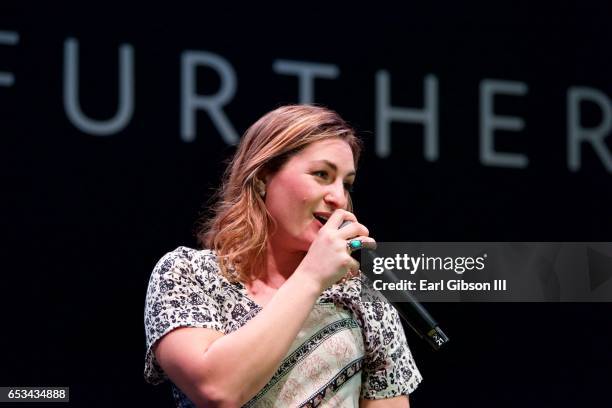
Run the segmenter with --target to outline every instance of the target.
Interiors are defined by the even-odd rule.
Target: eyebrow
[[[338,171],[338,167],[333,163],[327,160],[316,160],[312,162],[321,163],[322,163],[328,166],[334,170],[336,172]],[[344,177],[354,176],[357,174],[356,173],[354,170],[350,172]]]

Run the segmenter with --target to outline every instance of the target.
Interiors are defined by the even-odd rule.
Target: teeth
[[[314,215],[315,217],[316,218],[322,222],[324,225],[328,219],[327,217],[319,215]]]

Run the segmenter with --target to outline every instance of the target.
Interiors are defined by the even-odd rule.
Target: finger
[[[374,250],[377,248],[377,244],[375,240],[373,238],[366,236],[359,236],[349,240],[348,242],[350,242],[354,240],[358,240],[361,242],[361,246],[362,247],[353,249],[353,251],[364,249]]]
[[[364,225],[357,222],[352,222],[339,229],[339,236],[346,240],[352,239],[356,237],[363,236],[369,236],[369,231]]]
[[[326,223],[324,227],[327,227],[335,229],[339,229],[343,222],[348,220],[353,222],[351,223],[356,223],[357,220],[354,214],[345,210],[340,209],[336,209],[331,215]],[[347,227],[345,226],[343,229]]]

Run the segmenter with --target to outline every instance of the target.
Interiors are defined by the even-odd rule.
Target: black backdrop
[[[311,3],[262,9],[235,4],[222,9],[199,3],[161,7],[113,5],[101,1],[87,6],[28,6],[5,0],[0,7],[0,71],[13,77],[0,87],[0,123],[3,196],[1,218],[3,233],[0,386],[48,385],[71,386],[71,406],[171,405],[168,388],[147,386],[142,378],[144,350],[143,305],[149,273],[159,257],[180,245],[194,246],[193,223],[218,182],[226,158],[233,152],[206,111],[198,110],[195,141],[185,143],[181,136],[181,54],[188,50],[206,51],[224,58],[235,70],[237,92],[222,110],[239,135],[258,117],[277,106],[299,101],[298,77],[274,73],[273,64],[278,59],[336,65],[337,79],[316,79],[314,101],[337,110],[362,132],[366,147],[354,195],[358,217],[379,241],[611,241],[612,172],[587,142],[582,145],[581,166],[576,172],[568,167],[568,94],[573,87],[585,87],[604,95],[609,110],[612,85],[610,6],[602,2],[558,2],[550,6],[523,5],[511,1],[392,6],[381,4],[361,9]],[[609,403],[612,330],[609,304],[437,304],[427,306],[453,339],[446,349],[435,355],[408,330],[409,341],[425,380],[411,398],[415,407],[568,406]],[[134,111],[125,127],[113,134],[97,137],[73,125],[64,106],[64,57],[66,40],[77,39],[80,53],[80,105],[86,117],[104,121],[116,115],[118,97],[118,47],[129,43],[134,54]],[[432,162],[423,157],[423,125],[393,122],[390,156],[376,155],[376,75],[384,69],[391,79],[391,106],[423,108],[425,76],[433,75],[438,83],[439,156]],[[523,95],[497,95],[495,114],[523,118],[522,131],[496,131],[495,149],[529,157],[526,168],[483,164],[479,156],[480,86],[484,79],[524,83],[529,90]],[[606,115],[601,105],[588,100],[580,105],[580,128],[598,128]],[[211,68],[197,68],[197,94],[212,95],[223,86],[221,77]],[[608,156],[612,150],[612,136],[604,139]]]

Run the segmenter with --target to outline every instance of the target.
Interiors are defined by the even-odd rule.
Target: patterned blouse
[[[359,398],[374,399],[390,398],[411,393],[422,379],[411,354],[396,310],[382,296],[366,303],[361,296],[361,277],[356,277],[341,283],[334,284],[322,293],[283,361],[267,385],[244,406],[249,407],[314,407],[318,406],[359,407]],[[227,334],[243,326],[260,311],[261,307],[249,298],[245,286],[240,283],[231,283],[220,275],[215,253],[209,250],[196,250],[185,247],[181,247],[163,256],[154,268],[149,282],[144,315],[147,346],[144,375],[149,383],[158,384],[168,379],[156,360],[152,348],[159,339],[172,330],[181,327],[195,327],[208,328]],[[196,406],[173,384],[173,393],[178,407],[191,407]]]

